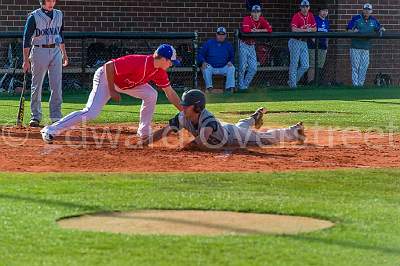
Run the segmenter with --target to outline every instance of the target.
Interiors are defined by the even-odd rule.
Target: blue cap
[[[172,46],[168,44],[163,44],[159,46],[155,52],[157,55],[165,58],[169,60],[171,60],[174,65],[179,65],[180,63],[177,59],[177,55],[176,51],[173,46]]]
[[[307,0],[302,0],[300,6],[310,6],[310,2]]]
[[[254,5],[251,10],[251,12],[261,12],[261,7],[258,5]]]
[[[227,34],[227,32],[225,28],[223,27],[219,27],[216,32],[218,34]]]
[[[373,9],[371,4],[369,3],[367,3],[363,5],[363,9],[366,10],[372,10]]]

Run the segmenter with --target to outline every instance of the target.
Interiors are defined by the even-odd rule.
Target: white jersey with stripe
[[[187,129],[195,138],[201,135],[202,130],[208,127],[212,127],[213,131],[207,142],[212,145],[217,145],[221,146],[229,144],[229,133],[219,120],[215,118],[215,117],[212,113],[205,109],[200,113],[198,125],[194,125],[188,118],[186,118],[183,112],[178,113],[174,118],[169,121],[169,125],[173,130],[178,131],[182,129]]]

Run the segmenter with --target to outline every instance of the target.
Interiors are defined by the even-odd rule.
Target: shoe
[[[40,121],[36,119],[31,119],[29,123],[29,126],[32,127],[40,127]]]
[[[288,81],[287,83],[290,88],[292,89],[296,89],[297,88],[297,84],[293,84]]]
[[[226,88],[225,91],[227,93],[233,93],[235,90],[235,88],[233,87],[229,88]]]
[[[296,137],[299,144],[303,145],[306,138],[305,134],[305,130],[304,127],[303,122],[300,122],[293,126],[293,127],[295,130],[295,137]]]
[[[147,147],[149,146],[152,140],[153,139],[149,136],[140,136],[137,144],[139,145],[137,146]]]
[[[263,115],[268,111],[263,107],[261,107],[257,109],[255,113],[250,116],[255,120],[254,128],[259,129],[262,127],[263,123]]]
[[[54,136],[50,134],[47,132],[47,128],[46,127],[44,128],[40,131],[43,141],[48,144],[52,144],[54,139]]]
[[[211,93],[213,89],[213,87],[208,87],[210,88],[206,88],[205,92],[207,93]]]

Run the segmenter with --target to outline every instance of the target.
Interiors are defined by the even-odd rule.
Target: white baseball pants
[[[111,98],[109,91],[105,72],[101,66],[95,73],[93,80],[93,87],[87,102],[86,107],[79,111],[72,112],[57,122],[45,128],[49,134],[55,136],[81,122],[95,119],[100,113],[103,107]],[[151,135],[151,124],[157,100],[158,93],[153,87],[148,84],[144,84],[131,89],[123,90],[119,89],[116,85],[116,90],[117,92],[126,94],[136,98],[142,99],[142,104],[140,112],[140,121],[137,133],[140,137],[145,137]]]
[[[256,131],[252,130],[253,125],[254,127],[255,122],[254,118],[251,117],[241,120],[235,125],[230,124],[224,125],[230,133],[230,143],[234,145],[243,146],[257,146],[270,145],[282,142],[286,142],[297,141],[299,137],[295,126],[287,128],[279,129],[273,129],[266,131]]]

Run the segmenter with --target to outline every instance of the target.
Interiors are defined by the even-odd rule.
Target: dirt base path
[[[136,146],[135,128],[119,125],[114,125],[110,127],[98,126],[73,130],[57,138],[54,144],[44,144],[42,140],[38,129],[19,129],[11,127],[5,127],[1,128],[0,145],[0,171],[37,172],[236,172],[275,171],[309,169],[362,168],[400,167],[400,135],[388,134],[362,134],[358,132],[348,131],[306,130],[308,139],[304,145],[290,144],[279,145],[261,148],[239,149],[227,149],[210,152],[180,150],[180,146],[189,141],[190,137],[186,133],[180,138],[176,136],[169,136],[166,143],[160,142],[149,148],[141,149]]]

